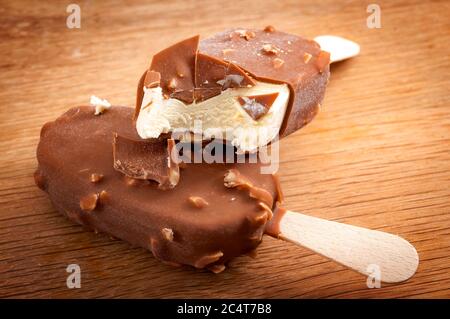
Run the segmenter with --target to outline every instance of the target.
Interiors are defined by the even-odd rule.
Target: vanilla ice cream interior
[[[136,124],[137,131],[141,138],[156,138],[163,133],[188,131],[197,134],[201,134],[203,139],[207,140],[217,138],[228,140],[237,148],[238,152],[255,152],[258,148],[267,144],[275,138],[280,130],[289,100],[290,91],[286,84],[275,84],[257,81],[255,86],[243,88],[229,88],[223,91],[218,95],[203,101],[186,104],[178,99],[170,98],[164,98],[161,87],[149,88],[144,88],[144,94],[139,115]],[[277,97],[265,115],[256,120],[249,115],[238,101],[238,97],[255,96],[272,93],[278,93]]]

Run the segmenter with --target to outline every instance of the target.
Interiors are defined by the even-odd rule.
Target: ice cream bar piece
[[[141,138],[156,138],[177,129],[184,129],[202,133],[205,139],[211,138],[208,132],[214,132],[217,139],[217,131],[232,133],[225,137],[241,152],[252,152],[267,144],[278,135],[285,136],[297,130],[310,121],[317,113],[325,92],[329,77],[329,54],[321,49],[315,41],[278,31],[271,27],[263,30],[231,29],[198,42],[198,36],[182,41],[162,51],[155,56],[150,67],[144,74],[139,82],[136,109],[136,128]],[[269,95],[277,97],[262,109],[260,105],[252,104],[254,110],[256,105],[259,112],[248,112],[249,103],[241,103],[247,99],[255,100],[257,96]],[[155,71],[161,73],[161,86],[148,88],[145,78],[152,77]],[[202,128],[195,127],[194,121],[201,121]],[[183,72],[177,70],[189,70]]]
[[[224,269],[224,264],[233,257],[250,252],[260,243],[266,223],[271,217],[275,201],[280,200],[277,178],[269,174],[260,174],[261,163],[209,164],[204,163],[180,165],[178,185],[171,189],[162,189],[157,182],[140,178],[142,174],[126,167],[135,165],[163,174],[168,169],[163,164],[159,170],[142,161],[142,151],[146,150],[149,158],[160,163],[168,160],[166,151],[169,141],[163,138],[142,144],[132,124],[133,109],[113,106],[101,115],[94,115],[94,107],[79,107],[71,109],[56,120],[45,124],[42,129],[37,155],[39,165],[35,175],[36,184],[47,192],[56,209],[72,220],[94,230],[106,233],[152,251],[156,258],[174,265],[185,264],[218,272]],[[114,158],[128,161],[125,168],[115,165]],[[136,178],[130,178],[134,173]]]
[[[173,158],[171,154],[176,142],[172,139],[161,138],[157,139],[143,139],[124,136],[114,133],[113,149],[114,163],[114,168],[128,176],[135,179],[152,180],[158,182],[161,189],[172,188],[177,185],[179,178],[179,167],[177,162],[178,158]]]

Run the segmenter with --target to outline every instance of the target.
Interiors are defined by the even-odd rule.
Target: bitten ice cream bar
[[[39,167],[35,174],[36,185],[47,192],[54,205],[62,214],[92,230],[109,234],[150,250],[157,259],[173,265],[187,264],[199,268],[207,268],[214,272],[220,272],[225,269],[224,264],[232,258],[250,252],[258,246],[262,239],[267,221],[271,219],[276,202],[283,200],[277,177],[273,175],[260,173],[261,163],[209,164],[205,163],[187,164],[183,167],[173,166],[173,172],[180,175],[179,182],[174,189],[160,187],[171,180],[170,169],[155,182],[155,176],[149,176],[152,180],[134,178],[123,173],[124,167],[135,166],[137,176],[148,171],[163,171],[163,166],[167,163],[171,140],[163,138],[147,142],[140,140],[132,124],[133,108],[115,106],[98,116],[94,115],[95,107],[84,106],[71,109],[54,121],[45,124],[41,131],[40,142],[37,151]]]
[[[419,259],[415,248],[404,239],[394,235],[330,221],[283,209],[283,196],[277,175],[263,169],[262,160],[239,162],[237,158],[249,159],[254,154],[247,154],[270,142],[276,135],[285,136],[300,128],[313,118],[323,97],[329,76],[330,54],[321,50],[318,43],[268,28],[261,30],[232,29],[200,42],[198,37],[192,37],[168,48],[155,55],[149,69],[142,76],[139,84],[136,109],[114,106],[105,100],[91,96],[91,106],[73,107],[57,119],[43,126],[37,151],[38,168],[34,176],[36,184],[47,193],[55,208],[70,219],[97,232],[102,232],[148,249],[161,261],[176,266],[185,264],[219,273],[224,270],[230,259],[245,254],[253,255],[265,234],[298,244],[349,267],[367,276],[371,275],[369,265],[379,265],[384,282],[400,282],[412,276],[417,268]],[[360,51],[357,44],[330,35],[317,40],[331,45],[333,62],[354,56]],[[209,146],[224,153],[216,154],[224,160],[212,162],[202,156],[200,162],[184,160],[186,155],[201,155]],[[176,138],[174,133],[179,130],[186,137],[195,132],[204,138],[193,142]],[[180,154],[177,144],[195,146],[182,149]],[[235,154],[235,149],[246,154]]]
[[[200,41],[198,36],[184,40],[156,54],[153,58],[149,69],[142,75],[138,87],[135,117],[137,132],[142,139],[157,138],[163,133],[186,132],[201,134],[203,139],[220,138],[228,140],[236,147],[238,152],[253,152],[272,141],[278,134],[282,137],[288,135],[308,123],[316,114],[323,98],[330,74],[329,70],[330,56],[328,52],[322,51],[315,41],[278,31],[269,26],[263,30],[249,29],[232,29]]]

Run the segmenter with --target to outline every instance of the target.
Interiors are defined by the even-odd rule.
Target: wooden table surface
[[[238,1],[77,1],[81,8],[81,29],[67,29],[66,24],[66,6],[73,1],[1,1],[0,6],[0,297],[293,297],[297,298],[312,297],[450,297],[450,118],[449,79],[450,7],[448,1],[376,1],[381,7],[381,29],[369,29],[366,24],[368,1],[304,1],[272,0]],[[46,122],[54,119],[71,106],[88,103],[91,93],[107,99],[114,104],[133,105],[138,78],[154,53],[172,43],[197,33],[204,37],[231,26],[262,27],[271,24],[282,30],[310,37],[321,34],[335,34],[357,41],[363,48],[359,57],[332,67],[332,76],[321,112],[310,125],[282,141],[280,174],[288,208],[320,217],[399,234],[415,245],[421,260],[417,274],[405,283],[368,290],[365,278],[305,249],[265,236],[257,258],[241,257],[231,262],[229,269],[218,275],[189,268],[173,268],[157,261],[146,250],[130,247],[127,243],[86,231],[64,218],[53,208],[45,194],[34,185],[33,174],[37,164],[35,154],[40,128]],[[81,289],[66,288],[67,265],[74,263],[81,266]]]

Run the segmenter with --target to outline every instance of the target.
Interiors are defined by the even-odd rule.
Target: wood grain
[[[237,1],[77,1],[82,11],[81,29],[71,30],[65,27],[66,6],[73,1],[50,2],[12,1],[0,0],[0,297],[320,297],[325,298],[450,297],[450,148],[449,75],[450,7],[448,1],[376,1],[381,6],[382,29],[367,29],[366,24],[368,1]],[[321,34],[336,34],[358,42],[361,46],[361,55],[353,60],[333,65],[331,80],[321,112],[310,125],[282,141],[280,174],[288,209],[328,219],[399,234],[416,246],[421,260],[417,274],[405,283],[368,289],[364,277],[307,250],[266,236],[255,260],[245,257],[234,260],[227,271],[218,275],[186,268],[174,269],[158,262],[147,252],[101,235],[88,232],[66,220],[56,212],[43,192],[35,187],[32,176],[36,166],[35,151],[41,126],[71,106],[87,103],[91,94],[95,94],[115,104],[132,105],[138,78],[154,53],[171,43],[197,33],[206,36],[230,26],[262,27],[271,24],[282,30],[311,37]],[[82,289],[66,288],[66,266],[78,262],[82,271]]]

